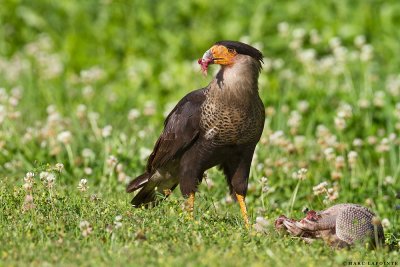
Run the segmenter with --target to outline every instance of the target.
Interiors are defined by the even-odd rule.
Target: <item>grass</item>
[[[0,266],[84,265],[118,265],[261,266],[339,266],[350,262],[399,262],[399,211],[395,211],[400,169],[400,95],[398,18],[400,3],[393,1],[254,1],[250,4],[242,1],[114,1],[42,1],[2,0],[0,13],[0,152]],[[130,196],[124,193],[125,183],[142,172],[148,155],[161,129],[164,116],[187,92],[207,85],[211,78],[202,76],[196,61],[214,42],[222,39],[242,40],[259,47],[265,54],[264,69],[260,77],[260,94],[266,107],[266,126],[252,165],[247,201],[252,222],[258,221],[259,230],[245,230],[237,203],[232,203],[222,174],[216,168],[209,171],[197,197],[194,220],[189,220],[181,208],[183,200],[178,189],[167,201],[150,210],[130,208]],[[332,250],[320,241],[308,246],[298,239],[280,235],[273,230],[273,222],[280,214],[301,217],[303,208],[321,209],[342,202],[360,203],[371,208],[384,223],[387,248],[375,251],[359,246],[351,250]]]

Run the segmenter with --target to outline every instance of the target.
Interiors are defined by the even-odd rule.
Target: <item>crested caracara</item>
[[[187,210],[192,214],[194,205],[194,196],[206,170],[218,165],[224,172],[232,196],[238,200],[246,226],[248,222],[245,200],[251,163],[256,144],[259,140],[263,130],[265,117],[264,106],[259,96],[258,89],[258,79],[263,57],[261,52],[249,45],[234,41],[221,41],[214,44],[198,61],[205,74],[209,64],[221,64],[220,70],[207,87],[191,92],[181,99],[167,117],[164,123],[164,129],[156,143],[147,163],[145,172],[129,183],[126,190],[132,192],[141,189],[130,202],[136,207],[155,202],[157,192],[166,196],[179,184],[183,196],[187,198],[186,203]]]

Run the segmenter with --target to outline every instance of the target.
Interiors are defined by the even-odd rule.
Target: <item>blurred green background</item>
[[[5,59],[9,59],[16,55],[26,53],[26,46],[42,37],[46,38],[49,53],[56,53],[62,70],[57,78],[44,81],[40,75],[35,75],[37,70],[33,67],[30,79],[23,85],[26,91],[32,90],[29,101],[43,107],[54,103],[66,112],[73,103],[73,99],[79,93],[79,89],[72,81],[74,76],[79,76],[81,71],[96,66],[104,70],[104,77],[95,85],[96,99],[104,98],[106,91],[113,91],[117,97],[117,105],[99,104],[99,109],[119,111],[127,105],[135,106],[149,99],[155,100],[160,109],[168,102],[180,98],[184,93],[207,84],[207,81],[194,71],[195,60],[216,41],[225,39],[238,40],[245,40],[252,43],[259,43],[266,57],[278,57],[283,59],[286,65],[290,65],[292,60],[285,41],[277,37],[277,24],[285,20],[294,27],[308,30],[316,29],[325,43],[335,36],[341,36],[344,45],[352,43],[356,35],[364,34],[369,42],[374,46],[380,66],[384,67],[382,71],[394,71],[400,63],[400,59],[397,55],[400,32],[398,28],[400,17],[400,2],[396,1],[265,1],[211,1],[207,0],[189,1],[51,1],[47,0],[33,1],[24,1],[2,0],[0,12],[0,55]],[[62,93],[48,93],[36,91],[33,82],[40,86],[45,85],[49,91],[57,91]],[[274,96],[277,88],[271,84],[268,94]],[[321,54],[327,53],[327,48],[322,46],[318,49]],[[29,115],[35,116],[39,109],[30,109]],[[3,86],[13,85],[2,79]],[[273,98],[264,98],[268,101],[277,101]],[[113,118],[113,114],[103,114]]]

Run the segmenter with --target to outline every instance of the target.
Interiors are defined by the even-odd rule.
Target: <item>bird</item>
[[[262,69],[263,55],[259,50],[247,44],[236,41],[218,41],[208,49],[198,61],[202,71],[206,76],[209,65],[214,64],[220,65],[219,71],[207,86],[189,93],[181,99],[165,119],[163,131],[154,146],[153,150],[148,159],[145,172],[129,183],[126,189],[128,193],[141,189],[134,197],[130,203],[135,207],[148,206],[159,201],[158,195],[166,197],[179,185],[181,192],[185,199],[185,208],[193,219],[195,196],[199,185],[202,181],[205,171],[216,166],[223,171],[232,197],[238,202],[245,225],[249,228],[249,223],[245,201],[247,190],[251,163],[256,146],[262,134],[265,120],[265,110],[264,105],[259,95],[258,78]]]
[[[374,213],[367,208],[357,204],[347,203],[345,204],[338,204],[330,207],[322,211],[317,211],[311,210],[307,211],[305,218],[298,221],[282,215],[275,221],[275,228],[278,230],[283,230],[292,235],[301,237],[305,242],[310,243],[316,239],[320,238],[327,242],[332,247],[340,248],[349,247],[359,242],[372,241],[373,248],[384,245],[384,231],[381,223]]]

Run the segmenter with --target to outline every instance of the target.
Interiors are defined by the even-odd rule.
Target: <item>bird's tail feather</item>
[[[150,177],[149,173],[145,173],[139,176],[135,179],[130,182],[127,186],[126,188],[126,192],[129,193],[134,191],[138,189],[143,187],[148,181]]]
[[[143,205],[147,206],[147,204],[152,203],[156,201],[157,193],[156,188],[157,184],[152,182],[148,183],[146,183],[146,185],[139,191],[137,195],[132,199],[131,204],[136,207],[139,207]]]
[[[134,197],[131,202],[132,206],[139,207],[143,206],[147,207],[151,207],[158,204],[158,202],[168,197],[178,184],[178,183],[173,181],[167,180],[162,182],[160,181],[154,181],[150,178],[156,174],[150,174],[146,172],[135,179],[128,184],[126,190],[129,193],[141,189]]]

